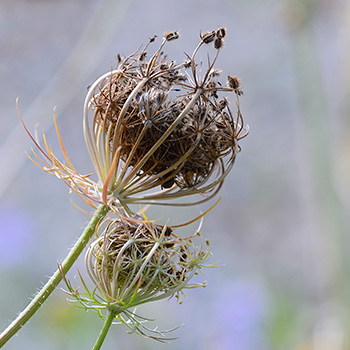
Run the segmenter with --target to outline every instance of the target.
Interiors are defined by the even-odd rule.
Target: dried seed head
[[[200,36],[201,40],[206,44],[210,43],[210,42],[214,41],[215,37],[215,32],[213,31],[209,32],[206,32],[202,34],[201,32]]]
[[[236,76],[228,76],[228,85],[232,90],[236,90],[236,89],[240,88],[240,81],[238,77]]]
[[[217,37],[218,38],[224,38],[226,35],[226,29],[223,25],[223,27],[218,28],[215,33]]]
[[[149,44],[150,43],[154,42],[157,36],[158,35],[156,35],[152,36],[149,40]]]
[[[223,46],[224,42],[222,38],[221,37],[217,37],[214,42],[214,47],[215,49],[219,49]]]
[[[228,98],[224,98],[222,99],[218,102],[218,106],[220,110],[222,110],[226,107],[227,107],[229,103],[227,99]]]
[[[170,41],[175,40],[179,38],[179,35],[177,31],[173,31],[169,32],[164,32],[163,37],[164,37],[166,41]]]
[[[144,51],[140,54],[139,59],[141,61],[143,61],[145,58],[147,54],[147,53],[148,52]]]
[[[191,60],[185,60],[183,64],[183,66],[186,70],[186,68],[190,68],[191,66]]]
[[[133,203],[144,204],[174,204],[171,200],[190,196],[194,198],[189,202],[175,203],[175,205],[186,205],[200,203],[212,198],[219,190],[225,178],[232,168],[237,154],[241,149],[237,142],[249,133],[244,126],[238,97],[242,94],[237,77],[228,77],[228,87],[224,87],[219,81],[220,71],[214,68],[219,52],[215,52],[212,62],[208,54],[207,68],[200,62],[196,61],[197,53],[212,36],[213,31],[203,35],[201,40],[191,55],[186,55],[186,61],[180,64],[168,59],[163,50],[167,40],[172,40],[179,36],[176,32],[170,32],[150,58],[144,52],[150,52],[149,47],[154,38],[138,51],[126,57],[117,56],[118,65],[115,69],[102,75],[89,87],[84,106],[84,134],[88,150],[98,179],[92,179],[90,175],[80,174],[74,167],[65,151],[58,128],[57,133],[65,159],[63,163],[53,153],[47,143],[43,149],[36,143],[44,159],[38,157],[47,173],[60,177],[70,188],[81,196],[87,198],[87,202],[94,207],[98,204],[103,203],[113,210],[120,210],[129,217],[134,214],[128,206]],[[236,92],[236,111],[232,112],[225,94]],[[203,195],[202,200],[193,196],[197,194]],[[216,41],[222,44],[222,38],[216,37]],[[221,28],[218,36],[224,35]]]
[[[112,159],[116,154],[121,170],[115,170],[115,180],[109,184],[110,193],[117,194],[125,204],[131,195],[160,186],[163,190],[160,195],[176,191],[182,197],[184,190],[194,188],[196,193],[205,193],[220,185],[230,169],[239,150],[238,141],[242,136],[243,122],[239,109],[236,115],[232,114],[228,102],[221,94],[234,91],[238,95],[239,90],[224,86],[218,81],[221,71],[214,68],[216,57],[202,77],[197,72],[196,54],[199,48],[218,34],[224,36],[224,28],[220,28],[216,31],[201,34],[201,41],[192,56],[187,55],[186,63],[177,64],[169,60],[163,52],[164,43],[177,37],[177,32],[168,32],[164,34],[165,40],[157,51],[149,58],[144,53],[149,51],[148,45],[139,52],[125,58],[119,65],[117,69],[94,84],[94,90],[90,91],[90,109],[93,113],[94,138],[102,134],[106,143],[101,149],[110,149]],[[222,37],[216,37],[215,42],[218,49],[223,43]],[[143,198],[158,198],[151,195]],[[185,68],[191,68],[189,72],[185,72]],[[213,175],[212,181],[207,181]]]
[[[209,74],[209,78],[212,78],[219,77],[222,72],[222,70],[216,69],[213,68],[210,72]]]
[[[242,89],[241,91],[241,86],[239,78],[236,76],[228,76],[227,80],[227,84],[229,88],[233,90],[237,95],[242,95],[243,93]]]

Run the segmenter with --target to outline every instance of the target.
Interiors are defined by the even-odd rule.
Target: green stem
[[[58,285],[62,278],[62,274],[59,268],[54,274],[22,312],[18,316],[0,335],[0,348],[2,348],[6,342],[20,330],[20,329],[34,314],[46,300]],[[101,219],[105,217],[109,209],[107,206],[101,204],[97,209],[93,216],[80,237],[65,259],[62,263],[61,268],[64,274],[67,273],[79,256],[94,233],[97,225]]]
[[[95,344],[93,348],[93,350],[99,350],[101,347],[105,339],[110,327],[111,326],[114,319],[117,314],[117,312],[113,311],[110,310],[106,318],[105,319],[103,327]]]

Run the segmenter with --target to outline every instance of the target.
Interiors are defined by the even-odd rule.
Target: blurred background
[[[150,37],[168,30],[180,30],[181,38],[165,47],[170,56],[180,61],[197,45],[200,31],[213,30],[224,24],[228,31],[224,46],[216,66],[224,70],[223,79],[231,73],[241,78],[244,95],[241,99],[241,109],[246,122],[250,127],[250,135],[241,142],[242,150],[230,175],[225,182],[219,205],[205,217],[202,232],[211,242],[213,255],[211,261],[225,266],[207,271],[207,287],[189,291],[182,305],[173,300],[153,303],[139,309],[140,314],[156,319],[161,330],[184,324],[173,335],[180,338],[166,345],[134,335],[127,335],[125,326],[113,326],[102,349],[111,349],[292,350],[350,350],[350,136],[350,2],[346,0],[180,0],[174,1],[94,0],[0,0],[0,160],[0,329],[4,329],[27,304],[29,300],[55,270],[89,220],[70,203],[79,201],[61,181],[44,173],[27,159],[25,151],[30,152],[32,145],[19,121],[15,101],[19,96],[19,109],[30,131],[44,129],[54,150],[60,148],[53,128],[52,110],[55,106],[58,122],[67,151],[76,167],[84,173],[92,171],[82,134],[82,107],[88,85],[116,64],[116,54],[129,55]],[[71,350],[91,348],[103,324],[96,314],[71,307],[62,291],[58,288],[46,304],[4,348],[8,350],[20,349]],[[183,222],[209,207],[208,203],[203,206],[183,209],[156,209],[155,213],[165,220],[170,217],[173,222]],[[81,258],[69,274],[73,280],[77,267],[84,268]]]

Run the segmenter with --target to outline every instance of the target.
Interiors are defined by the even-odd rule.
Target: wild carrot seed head
[[[178,38],[178,32],[165,32],[163,38],[163,42],[153,55],[148,55],[149,45],[156,37],[151,38],[149,44],[137,52],[121,60],[117,68],[105,79],[98,84],[90,95],[90,108],[93,112],[93,123],[109,144],[112,154],[118,152],[118,156],[123,162],[123,176],[127,173],[126,169],[134,169],[134,175],[138,178],[130,185],[122,181],[128,188],[118,188],[117,193],[126,195],[159,186],[165,189],[198,189],[202,186],[203,194],[220,185],[232,165],[239,150],[238,141],[245,136],[238,98],[241,93],[240,88],[226,87],[217,80],[221,72],[213,67],[226,33],[226,29],[221,27],[214,31],[201,34],[201,40],[191,57],[187,55],[186,61],[179,64],[167,58],[163,51],[164,43]],[[197,72],[200,63],[196,63],[196,53],[202,45],[213,41],[217,51],[214,60],[208,63],[207,70],[202,74]],[[237,92],[237,111],[232,114],[227,97],[222,95],[231,92]],[[208,182],[214,171],[218,171],[218,175]],[[143,188],[141,178],[146,179],[147,186]]]

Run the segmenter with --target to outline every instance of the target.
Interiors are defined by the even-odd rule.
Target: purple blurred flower
[[[33,244],[33,225],[30,216],[20,208],[14,206],[1,204],[0,207],[0,262],[2,266],[9,266],[19,264],[26,258],[27,252]]]
[[[222,293],[219,296],[218,312],[216,322],[221,334],[216,338],[217,344],[217,349],[243,350],[262,350],[266,341],[263,336],[262,327],[262,323],[267,311],[267,302],[263,288],[257,283],[246,281],[239,281],[231,284],[222,289]]]

